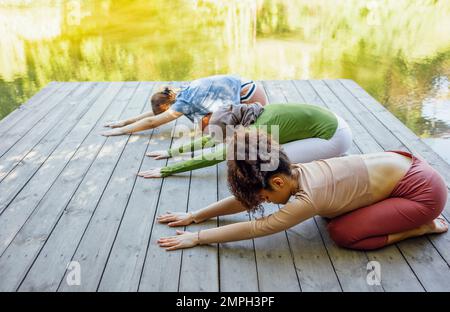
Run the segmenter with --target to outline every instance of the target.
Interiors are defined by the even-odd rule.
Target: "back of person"
[[[345,157],[338,157],[293,165],[300,171],[299,180],[300,192],[296,194],[301,198],[313,204],[318,214],[325,217],[333,217],[362,206],[368,205],[373,203],[371,196],[369,180],[367,169],[363,160],[360,155],[353,155]]]
[[[279,125],[280,143],[285,143],[297,140],[314,137],[327,140],[331,138],[335,132],[337,127],[337,120],[335,114],[328,110],[319,106],[303,104],[288,103],[290,104],[270,104],[265,106],[262,114],[258,117],[253,126],[259,127],[267,125],[267,132],[270,132],[270,125]]]
[[[219,108],[223,106],[239,104],[240,102],[241,80],[239,76],[229,75],[216,75],[195,80],[191,82],[180,91],[176,98],[175,102],[171,107],[172,110],[182,113],[193,122],[199,121],[202,118],[209,113],[216,111]]]
[[[391,194],[397,184],[407,172],[410,167],[412,162],[411,158],[392,152],[382,152],[378,153],[374,153],[361,155],[363,159],[368,171],[372,194],[375,200],[378,201],[384,199]]]
[[[313,203],[319,215],[332,218],[355,209],[373,204],[389,197],[395,187],[409,169],[412,160],[395,153],[377,153],[333,158],[294,165],[300,172],[299,182],[301,191],[300,195]]]

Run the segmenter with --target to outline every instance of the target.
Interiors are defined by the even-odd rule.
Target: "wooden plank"
[[[254,239],[255,250],[257,266],[259,287],[260,291],[299,291],[301,290],[296,270],[285,231],[264,237]],[[268,97],[269,103],[281,103],[285,102],[284,97],[276,90],[271,88],[268,82],[264,81],[263,86]],[[265,214],[269,214],[277,210],[278,206],[270,204],[271,205],[264,205]]]
[[[408,263],[396,246],[388,246],[377,251],[365,252],[370,261],[378,261],[382,267],[383,273],[382,286],[385,291],[398,291],[402,290],[415,291],[423,291],[423,287],[411,269]],[[351,119],[352,115],[360,124],[364,126],[365,131],[374,133],[379,132],[385,137],[383,141],[378,135],[378,140],[371,135],[371,141],[368,141],[367,144],[372,144],[374,148],[383,151],[383,148],[393,149],[397,149],[402,147],[400,142],[391,136],[388,130],[383,127],[375,120],[365,117],[363,111],[350,105],[356,104],[350,94],[331,81],[325,81],[321,83],[324,87],[321,94],[324,93],[332,92],[340,102],[343,109],[344,117]],[[351,123],[352,128],[355,123]],[[381,129],[377,132],[377,127]],[[366,152],[361,149],[360,152]],[[370,127],[366,126],[370,123]]]
[[[40,109],[41,103],[47,99],[55,92],[62,87],[63,83],[55,82],[51,82],[37,93],[30,98],[27,102],[21,105],[2,119],[0,121],[0,137],[6,134],[7,131],[12,127],[20,120],[24,119],[32,113],[36,111],[36,108]],[[41,109],[46,109],[44,107]]]
[[[175,228],[168,227],[166,224],[158,224],[155,217],[153,224],[148,246],[147,253],[138,290],[146,292],[147,291],[178,291],[179,279],[181,266],[182,250],[167,252],[156,243],[158,238],[174,235]],[[175,212],[186,212],[187,210],[190,181],[190,172],[179,174],[164,179],[156,213],[157,215],[165,213],[168,211]],[[187,118],[181,118],[177,120],[176,127],[180,126],[189,127],[191,124]],[[168,164],[179,161],[179,157],[169,159]],[[106,290],[106,281],[102,281],[101,289]],[[184,229],[182,227],[176,229]]]
[[[95,88],[96,83],[82,83],[78,89],[84,91],[82,97],[80,94],[77,99],[74,95],[70,95],[65,99],[69,102],[63,105],[59,105],[60,110],[60,114],[50,114],[46,116],[37,124],[33,130],[23,137],[0,158],[0,182],[19,164],[23,165],[23,160],[30,152],[30,151],[40,143],[47,136],[53,136],[58,135],[61,137],[70,130],[80,115],[87,111],[88,107],[86,101],[80,101],[84,98],[92,98],[91,93],[98,94],[98,89]],[[71,118],[64,118],[68,116]]]
[[[296,292],[301,291],[296,269],[294,265],[294,261],[287,238],[285,231],[268,236],[260,237],[254,239],[258,276],[260,291],[265,292],[270,291],[277,292],[281,291],[290,292]],[[277,205],[265,204],[264,207],[265,215],[272,213],[279,209]]]
[[[4,251],[20,228],[22,226],[54,182],[79,148],[93,128],[98,118],[104,114],[105,110],[122,87],[124,83],[112,83],[105,91],[88,112],[83,117],[74,129],[68,134],[64,140],[29,181],[17,196],[10,202],[2,197],[7,194],[0,196],[0,230],[0,255]]]
[[[373,115],[381,123],[389,129],[392,135],[397,137],[401,142],[404,149],[414,154],[420,155],[428,161],[432,166],[437,168],[440,173],[446,178],[445,174],[449,171],[450,166],[444,161],[421,140],[408,128],[372,97],[363,89],[353,81],[344,79],[340,79],[339,81],[358,101],[359,105],[366,108],[365,113]],[[443,213],[448,221],[450,218],[450,208],[448,204]]]
[[[364,106],[360,105],[348,90],[337,80],[324,80],[324,82],[328,87],[341,101],[342,107],[347,109],[364,127],[367,132],[371,135],[372,139],[380,145],[385,150],[405,150],[405,148],[401,141],[396,138],[389,129],[383,126],[377,118],[366,110]]]
[[[92,106],[105,89],[108,84],[102,83],[96,86],[94,90],[77,105],[75,110],[69,114],[66,119],[61,119],[59,124],[55,126],[58,131],[53,131],[32,149],[19,163],[15,168],[10,171],[0,184],[0,207],[4,207],[13,200],[18,193],[25,185],[29,180],[39,169],[71,131]],[[5,161],[0,161],[2,168]]]
[[[334,93],[342,99],[342,103],[364,126],[378,144],[385,150],[402,150],[414,153],[400,141],[395,136],[391,131],[363,106],[355,96],[337,80],[326,80],[325,82]],[[446,210],[442,213],[449,219],[450,217],[450,210]]]
[[[83,85],[77,82],[73,82],[62,85],[62,88],[58,89],[45,103],[51,107],[50,111],[47,111],[44,106],[42,110],[38,110],[34,112],[24,120],[15,124],[6,134],[4,134],[0,143],[0,158],[28,133],[33,129],[33,131],[45,131],[50,125],[44,121],[50,118],[51,119],[63,116],[63,111],[71,106],[65,105],[59,105],[71,97],[71,93],[75,98],[80,95],[80,94],[75,91]],[[86,91],[83,87],[82,91]]]
[[[397,243],[402,253],[410,264],[415,273],[427,291],[450,291],[450,272],[448,264],[444,261],[439,253],[426,237],[417,237],[419,238],[410,239]]]
[[[352,111],[354,115],[361,119],[361,124],[370,125],[371,130],[374,134],[372,135],[378,135],[377,142],[386,150],[395,150],[399,149],[414,153],[404,144],[396,138],[393,132],[388,129],[371,113],[366,109],[354,95],[337,80],[331,80],[326,82],[334,92],[340,93],[341,96],[346,99],[343,103],[345,105]],[[448,204],[442,214],[449,220],[450,218],[450,207]],[[395,141],[394,146],[390,142]],[[382,133],[381,136],[376,133]],[[397,120],[398,124],[401,121]],[[365,127],[369,130],[369,127]]]
[[[58,291],[93,291],[97,290],[104,291],[110,290],[131,291],[136,291],[138,286],[148,241],[148,233],[152,223],[161,185],[161,181],[157,179],[148,180],[137,178],[130,197],[126,207],[113,207],[113,211],[121,208],[123,214],[115,218],[113,222],[109,221],[102,226],[103,222],[93,223],[86,233],[73,259],[80,262],[85,269],[83,275],[83,284],[78,287],[71,287],[63,283]],[[169,147],[168,136],[168,128],[173,124],[168,124],[153,132],[150,143],[156,147],[162,149]],[[155,166],[156,161],[145,156],[138,171]],[[104,238],[100,245],[97,240],[98,236]],[[104,211],[103,215],[108,212]]]
[[[370,112],[368,104],[366,106],[362,105],[363,98],[358,98],[358,96],[352,93],[348,86],[347,88],[342,84],[342,80],[336,80],[326,82],[331,86],[329,87],[336,90],[348,99],[344,102],[349,108],[357,116],[372,116],[372,119],[364,121],[363,122],[371,123],[373,128],[373,132],[377,132],[377,128],[383,128],[387,130],[384,134],[384,136],[379,139],[379,143],[383,148],[388,149],[394,149],[396,146],[390,146],[386,143],[386,139],[383,140],[384,137],[394,137],[399,143],[401,149],[409,152],[414,153],[414,151],[402,141],[399,141],[396,136],[396,132],[390,130],[395,128],[396,125],[392,124],[389,128],[385,128],[385,124],[381,122],[382,118],[380,117],[376,118],[376,112]],[[450,216],[448,204],[443,213],[448,220]],[[402,123],[397,119],[392,119],[392,123]],[[358,106],[362,108],[355,112],[355,108],[353,108]],[[380,106],[382,104],[376,103]],[[357,88],[361,89],[360,87]]]
[[[110,201],[101,204],[89,225],[71,261],[78,261],[83,269],[82,274],[82,282],[80,286],[70,286],[65,283],[66,275],[57,291],[95,291],[103,287],[113,287],[117,288],[129,287],[136,291],[141,273],[148,238],[145,234],[147,229],[151,227],[154,212],[159,194],[161,182],[159,179],[147,179],[137,178],[133,185],[132,193],[125,203],[121,200],[117,204]],[[138,136],[147,137],[151,133],[151,140],[148,146],[154,146],[159,149],[168,148],[168,131],[172,124],[168,124],[152,131],[144,132]],[[148,157],[143,157],[139,167],[133,174],[137,174],[138,171],[154,166],[156,161]],[[106,285],[98,287],[104,277]],[[116,285],[112,280],[118,281]]]
[[[16,235],[0,258],[0,274],[3,278],[0,282],[0,290],[16,290],[40,249],[48,237],[55,223],[74,194],[105,142],[106,138],[99,135],[97,131],[103,128],[103,123],[107,120],[111,118],[115,119],[120,117],[123,108],[128,102],[137,87],[137,83],[125,83],[125,86],[118,95],[116,99],[109,108],[106,115],[103,115],[96,125],[96,131],[90,134],[82,146],[76,153],[68,165],[42,199],[27,221]]]
[[[401,242],[398,245],[403,254],[423,285],[428,290],[448,290],[450,286],[448,282],[450,278],[450,271],[446,270],[440,273],[439,273],[443,267],[448,266],[448,261],[442,256],[449,254],[444,251],[449,249],[441,245],[440,246],[443,251],[443,254],[439,253],[435,248],[437,244],[434,247],[426,237],[421,237]],[[342,84],[336,84],[332,85],[334,89],[345,89],[341,92],[341,96],[345,97],[345,101],[347,105],[353,104],[355,106],[360,104],[356,97],[352,96],[352,92],[348,91]],[[425,251],[428,255],[428,257],[421,258],[413,257],[413,253],[421,254]],[[379,127],[383,127],[379,120],[372,120],[372,126],[379,124]],[[360,111],[358,115],[359,116],[364,113],[371,114],[367,111]],[[402,145],[403,150],[408,149],[408,146]],[[392,132],[389,133],[384,134],[387,135],[393,136]],[[448,233],[442,235],[447,237]],[[428,260],[428,264],[424,262]]]
[[[426,144],[382,105],[371,96],[362,88],[352,80],[344,79],[339,80],[359,101],[359,102],[393,133],[412,153],[419,155],[426,159],[429,163],[441,173],[446,181],[449,188],[450,188],[450,165],[448,164]]]
[[[56,291],[65,273],[67,265],[70,261],[84,232],[101,200],[105,197],[107,201],[113,199],[108,208],[112,208],[117,198],[121,196],[118,188],[126,194],[130,192],[135,179],[136,171],[141,159],[147,140],[143,139],[140,143],[137,136],[109,137],[84,178],[82,183],[66,208],[64,212],[22,283],[19,289],[21,291]],[[148,106],[148,99],[154,84],[148,83],[140,83],[124,114],[123,119],[139,114],[144,107]],[[117,179],[118,174],[128,184],[130,191],[126,191],[126,185]],[[136,170],[128,171],[134,167]]]
[[[384,119],[384,115],[390,114],[384,107],[378,111],[373,109],[375,107],[379,108],[381,104],[378,103],[374,104],[376,101],[363,91],[359,86],[352,84],[345,86],[347,82],[346,80],[340,80],[333,83],[338,86],[344,86],[343,89],[350,93],[356,106],[361,107],[360,114],[371,116],[376,119],[374,123],[379,125],[384,128],[385,125],[388,125],[390,131],[386,135],[394,138],[397,134],[397,125],[402,123],[393,116],[390,118],[391,124],[387,124],[386,122],[382,123]],[[406,141],[401,141],[402,150],[406,150],[414,154],[419,155],[424,158],[433,166],[433,160],[429,160],[418,152],[410,148],[416,145],[414,143],[410,147]],[[404,132],[405,134],[404,138],[414,135],[409,129],[405,129],[404,125],[401,126],[398,126],[403,134]],[[450,221],[450,206],[448,204],[442,214]],[[423,141],[417,149],[425,148]],[[441,165],[442,168],[445,172],[445,165]],[[400,133],[399,138],[401,139],[404,137]],[[383,112],[383,116],[376,116]],[[385,148],[394,149],[394,148],[382,146]],[[439,166],[440,162],[437,160],[436,160]],[[360,92],[363,96],[359,96]],[[352,93],[353,89],[355,94]]]
[[[267,96],[269,104],[277,104],[286,103],[286,99],[281,90],[280,89],[278,84],[275,84],[275,81],[262,81],[261,83]]]
[[[448,231],[445,233],[433,235],[429,235],[427,236],[428,238],[435,247],[439,253],[445,260],[449,265],[450,263],[450,232]],[[444,215],[448,223],[450,223],[448,217],[450,209],[450,200],[448,200],[445,207],[443,215]],[[447,197],[450,198],[450,195]]]
[[[180,271],[178,290],[186,291],[197,290],[218,290],[219,281],[218,280],[218,267],[217,246],[203,246],[195,248],[181,251],[182,263]],[[188,211],[196,210],[217,200],[217,168],[214,166],[195,171],[192,174],[191,182],[189,190]],[[188,227],[187,230],[194,231],[211,227],[211,221],[200,224],[195,224]],[[153,236],[149,246],[156,243],[157,237]],[[168,234],[175,235],[175,230],[166,229]],[[189,173],[184,173],[183,176],[189,176]],[[171,289],[175,286],[171,282]],[[216,227],[218,222],[214,222]],[[179,257],[175,253],[174,257]],[[208,189],[208,193],[204,192]]]
[[[382,287],[368,285],[366,281],[367,272],[366,267],[369,261],[365,253],[343,249],[336,246],[329,236],[326,227],[326,223],[322,218],[316,217],[315,221],[318,227],[337,275],[343,291],[383,291]],[[307,103],[326,107],[339,114],[342,118],[347,119],[346,116],[335,110],[339,105],[338,101],[335,97],[330,96],[330,92],[324,95],[321,91],[317,90],[307,81],[295,81],[294,83],[298,91]],[[353,124],[351,124],[352,130],[354,134],[354,141],[358,141],[358,135],[355,133]],[[360,131],[364,131],[364,127],[360,126]],[[364,147],[368,144],[362,144]],[[372,151],[375,148],[370,147]]]
[[[259,291],[257,265],[254,244],[254,240],[248,240],[233,242],[219,244],[219,261],[220,291],[225,292],[252,292]],[[218,188],[219,200],[223,199],[231,195],[227,186],[227,169],[226,162],[218,164]],[[247,212],[227,216],[219,217],[219,226],[227,225],[232,223],[250,221],[249,215]]]
[[[60,134],[45,133],[42,118],[35,123],[43,137],[29,132],[18,142],[31,142],[30,135],[42,140],[31,150],[23,149],[21,153],[28,152],[23,162],[9,173],[0,186],[0,290],[38,290],[51,291],[114,290],[125,291],[210,290],[214,291],[299,290],[340,290],[340,282],[344,291],[423,291],[449,290],[448,274],[450,234],[445,234],[408,240],[376,251],[364,253],[337,248],[327,235],[325,219],[319,218],[312,219],[288,230],[283,235],[239,242],[203,247],[168,253],[156,245],[156,238],[175,233],[174,229],[159,224],[155,226],[155,213],[174,207],[183,210],[189,193],[189,209],[197,209],[228,194],[225,185],[225,163],[219,164],[220,170],[211,166],[210,172],[195,171],[191,174],[197,180],[190,189],[186,182],[187,173],[164,179],[161,188],[148,180],[138,181],[135,175],[138,171],[147,168],[148,157],[140,164],[150,139],[145,136],[132,136],[126,145],[127,137],[110,138],[100,148],[91,131],[100,116],[104,120],[125,98],[117,98],[104,116],[104,111],[112,99],[104,100],[97,87],[97,93],[85,93],[95,104],[77,121],[78,115],[69,114],[65,120],[76,127],[67,126]],[[271,102],[304,102],[303,96],[319,105],[330,104],[339,109],[357,133],[351,153],[388,149],[410,149],[403,141],[407,134],[391,131],[378,115],[358,102],[363,96],[353,96],[351,87],[343,88],[335,81],[325,80],[306,84],[306,89],[297,87],[304,82],[276,81],[264,82]],[[380,261],[382,271],[382,286],[376,287],[365,285],[367,260]],[[68,286],[65,282],[66,265],[71,259],[81,262],[82,287]],[[169,137],[155,133],[150,141],[151,150],[167,143]],[[219,225],[247,220],[245,214],[219,218]],[[100,151],[90,163],[80,160],[82,152],[89,156],[88,147]],[[211,189],[212,176],[217,190],[199,199],[200,192]],[[212,220],[201,225],[195,225],[189,228],[217,226],[217,222]],[[16,143],[10,149],[20,156],[20,146]],[[80,96],[86,85],[70,94]],[[183,190],[182,196],[174,197],[172,192]],[[102,92],[106,97],[111,90],[118,90],[117,86]],[[81,114],[83,107],[77,106],[73,111]],[[89,101],[85,97],[80,104],[86,105]],[[85,167],[80,174],[73,169]],[[267,207],[266,213],[279,207]]]
[[[375,285],[371,286],[367,284],[366,279],[368,272],[366,269],[367,263],[369,262],[366,256],[363,252],[343,249],[337,246],[331,239],[326,228],[327,221],[324,218],[316,217],[314,219],[320,230],[323,239],[327,247],[328,253],[332,261],[341,285],[344,292],[369,292],[384,291],[381,287]]]
[[[184,249],[182,252],[182,260],[179,285],[179,291],[185,292],[206,291],[219,291],[218,244],[202,245],[192,249]],[[188,203],[188,211],[194,211],[205,207],[218,200],[217,187],[217,165],[196,170],[192,172]],[[218,226],[217,217],[199,224],[193,224],[187,227],[188,231],[194,232]]]
[[[387,275],[391,279],[392,290],[396,290],[399,286],[404,288],[410,286],[411,286],[410,281],[405,281],[404,286],[398,284],[402,281],[401,276],[406,276],[401,274],[400,273],[400,268],[403,267],[405,271],[408,271],[406,267],[397,265],[396,261],[391,261],[390,257],[394,255],[389,254],[389,247],[388,247],[381,250],[372,252],[370,254],[386,260],[383,264],[383,270],[390,269],[392,273]],[[344,102],[348,105],[352,104],[356,105],[357,104],[354,97],[352,97],[350,93],[341,91],[338,89],[343,89],[342,85],[335,85],[332,87],[335,92],[339,94],[342,103]],[[421,283],[427,290],[430,285],[423,284],[423,278],[420,278],[422,274],[426,275],[426,272],[419,272],[414,269],[414,266],[410,259],[406,258],[409,264],[413,269],[415,273],[418,277]],[[433,265],[442,266],[441,262],[444,260],[435,252],[435,257],[429,265]],[[403,253],[402,246],[403,243],[396,244]],[[372,120],[372,127],[375,127],[377,124],[375,120]],[[362,111],[355,115],[359,118],[362,113]],[[378,143],[373,139],[374,145]],[[391,286],[385,282],[386,287]],[[390,133],[385,132],[386,137]],[[389,267],[389,265],[394,265],[394,267]],[[390,248],[392,252],[395,249]],[[383,125],[379,124],[380,128]],[[420,252],[420,249],[415,251]],[[387,137],[385,141],[388,141]],[[429,247],[432,247],[431,243]]]
[[[99,291],[138,291],[149,246],[153,243],[150,240],[158,204],[160,202],[162,186],[166,179],[148,179],[138,178],[131,198],[119,229],[110,254],[107,260],[106,266],[98,288]],[[154,149],[159,150],[169,148],[172,140],[172,131],[174,127],[181,120],[179,119],[156,129],[148,148],[147,152]],[[140,169],[143,170],[158,166],[166,166],[167,160],[158,161],[146,156]],[[143,226],[136,228],[136,222],[142,222],[137,220],[145,220]],[[149,199],[148,190],[153,190]],[[143,202],[151,203],[150,207],[145,203]]]
[[[291,247],[301,286],[303,292],[318,291],[337,292],[342,291],[341,287],[332,263],[322,240],[319,229],[313,219],[309,219],[293,227],[287,231],[289,243]]]
[[[271,89],[276,90],[277,95],[281,100],[282,98],[282,103],[305,103],[305,99],[303,97],[297,90],[295,86],[291,80],[276,80],[272,81],[268,81],[266,85],[270,87]]]
[[[302,291],[340,291],[342,290],[323,241],[320,235],[319,229],[312,218],[291,228],[287,232],[289,244],[291,247],[295,264],[298,274]],[[306,101],[298,91],[292,81],[276,81],[271,83],[277,88],[278,92],[284,96],[286,102],[293,103],[306,103]]]
[[[373,139],[370,134],[365,128],[365,126],[360,123],[346,108],[327,87],[322,81],[315,80],[311,80],[307,82],[309,82],[313,87],[324,102],[331,110],[339,115],[347,121],[351,126],[352,131],[354,136],[353,140],[358,147],[366,153],[372,153],[381,151],[379,144],[373,144]]]

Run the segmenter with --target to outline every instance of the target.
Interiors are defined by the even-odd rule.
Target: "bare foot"
[[[445,219],[441,216],[428,223],[424,225],[425,229],[425,234],[442,233],[447,232],[448,230],[448,225]]]

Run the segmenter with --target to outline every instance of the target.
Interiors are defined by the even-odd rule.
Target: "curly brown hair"
[[[232,151],[232,157],[228,157],[227,163],[228,167],[228,173],[227,178],[230,191],[250,212],[263,211],[262,203],[263,201],[259,194],[262,189],[273,190],[269,182],[272,176],[276,174],[283,174],[291,176],[291,163],[289,159],[278,143],[275,141],[262,130],[258,129],[241,129],[234,132],[233,136],[228,145],[228,151]],[[278,157],[278,166],[272,170],[261,170],[261,166],[273,162],[275,157]],[[256,160],[252,160],[250,155],[254,156],[256,153]]]
[[[175,90],[171,87],[164,87],[163,90],[152,95],[151,101],[152,109],[155,116],[164,112],[175,102],[176,98],[176,94]]]

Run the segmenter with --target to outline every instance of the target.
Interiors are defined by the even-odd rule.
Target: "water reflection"
[[[448,77],[450,73],[450,2],[434,0],[415,2],[405,1],[263,0],[174,0],[170,1],[144,0],[127,1],[123,0],[15,1],[1,0],[0,5],[0,117],[4,116],[51,81],[186,80],[218,73],[237,73],[257,79],[353,78],[421,137],[444,137],[450,134]]]

